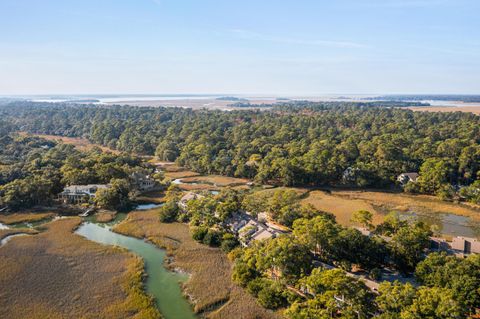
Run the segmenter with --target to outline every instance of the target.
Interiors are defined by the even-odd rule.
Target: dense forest
[[[388,187],[394,185],[398,175],[403,172],[420,172],[419,183],[408,190],[451,197],[457,187],[474,183],[479,178],[480,160],[480,117],[469,113],[427,113],[395,108],[393,103],[384,108],[378,103],[350,103],[344,102],[314,103],[310,102],[286,103],[270,109],[225,111],[119,106],[106,106],[18,102],[0,105],[0,116],[17,130],[29,132],[88,138],[90,141],[123,151],[141,154],[157,155],[162,160],[173,161],[199,172],[253,178],[258,181],[287,185],[344,185],[362,187]],[[464,194],[478,193],[471,189]]]

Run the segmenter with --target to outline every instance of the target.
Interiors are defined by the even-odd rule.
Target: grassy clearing
[[[275,314],[263,308],[256,303],[255,299],[242,289],[231,282],[231,264],[224,253],[220,250],[199,244],[192,239],[187,225],[178,223],[166,224],[159,222],[156,210],[145,212],[132,212],[127,219],[113,229],[117,232],[139,238],[147,238],[158,246],[166,248],[168,255],[174,257],[169,265],[172,269],[179,268],[191,274],[190,278],[184,285],[184,290],[194,304],[194,310],[207,318],[276,318]]]
[[[480,115],[480,105],[476,104],[470,104],[468,103],[464,106],[441,106],[419,107],[409,107],[408,109],[415,111],[428,112],[468,112]]]
[[[28,212],[30,213],[16,213],[5,215],[0,215],[0,222],[8,225],[25,222],[34,222],[50,218],[56,215],[56,214],[52,212],[36,213],[32,213]]]
[[[165,173],[165,177],[172,179],[173,179],[185,178],[190,177],[198,176],[201,175],[195,172],[186,170],[174,171],[168,171],[168,169]]]
[[[163,191],[150,191],[152,192],[147,192],[142,194],[139,196],[137,196],[136,201],[139,203],[157,203],[157,204],[165,202],[165,192]]]
[[[377,224],[383,220],[383,216],[390,211],[409,212],[415,212],[423,214],[454,214],[469,217],[476,221],[480,221],[480,209],[473,206],[443,201],[432,196],[424,195],[412,195],[401,193],[393,193],[370,191],[355,191],[333,190],[329,193],[322,191],[312,191],[301,201],[304,203],[310,203],[318,209],[333,213],[337,217],[337,221],[343,225],[351,225],[350,220],[352,213],[359,210],[368,210],[374,214],[374,223]]]
[[[295,191],[300,198],[302,198],[308,195],[309,190],[304,188],[284,187],[271,187],[267,186],[268,188],[256,190],[255,193],[258,193],[259,195],[270,196],[274,193],[279,190],[291,190]]]
[[[183,177],[182,182],[187,183],[202,183],[216,185],[221,187],[230,186],[235,186],[245,184],[249,182],[249,180],[247,179],[230,177],[224,176],[214,175],[210,175],[208,176],[197,176],[184,178]]]
[[[480,221],[480,210],[479,206],[461,204],[443,201],[435,197],[426,195],[411,195],[403,193],[391,193],[368,191],[333,191],[332,194],[350,200],[359,200],[378,207],[377,210],[384,211],[394,210],[401,211],[414,211],[422,213],[439,213],[460,215],[472,218],[473,220]]]
[[[351,219],[353,213],[359,210],[368,210],[374,214],[374,224],[378,223],[382,221],[382,215],[370,204],[362,200],[347,199],[337,196],[331,195],[322,191],[311,191],[302,201],[302,203],[311,205],[320,210],[332,213],[336,216],[337,222],[342,225],[349,226],[351,225],[350,219]]]
[[[123,250],[91,242],[71,232],[81,223],[81,218],[67,218],[45,224],[45,232],[32,236],[26,236],[14,238],[0,249],[0,318],[159,318],[158,312],[153,306],[152,300],[141,291],[143,272],[140,260]]]
[[[178,186],[181,190],[188,191],[196,191],[207,190],[211,191],[215,190],[219,190],[219,187],[214,186],[210,184],[179,184]]]
[[[62,143],[74,145],[78,150],[83,151],[89,151],[94,148],[97,147],[101,149],[105,152],[108,152],[116,154],[120,154],[120,152],[101,145],[95,144],[91,142],[84,138],[67,137],[54,135],[38,134],[31,134],[24,132],[20,132],[21,135],[26,136],[35,136],[49,140],[57,142],[62,142]]]

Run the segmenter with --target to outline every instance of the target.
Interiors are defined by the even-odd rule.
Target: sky
[[[162,94],[214,93],[282,95],[361,94],[480,94],[480,1],[475,0],[43,0],[0,0],[0,95],[47,94]]]

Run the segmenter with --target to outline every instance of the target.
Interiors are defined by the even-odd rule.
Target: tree
[[[302,305],[296,304],[286,311],[290,318],[310,318],[304,316],[307,314],[316,315],[311,318],[329,318],[340,317],[339,314],[344,318],[369,318],[375,309],[373,302],[374,296],[364,283],[346,275],[344,271],[338,269],[326,270],[320,268],[316,268],[312,271],[311,275],[300,280],[300,285],[307,289],[308,293],[314,296],[313,300],[309,300]]]
[[[398,269],[404,272],[410,272],[414,270],[417,263],[422,260],[426,249],[430,246],[430,237],[432,234],[429,228],[422,223],[416,223],[415,225],[401,228],[393,235],[392,239],[389,243],[393,259]]]
[[[292,238],[285,236],[280,236],[280,237],[267,241],[264,246],[260,250],[257,263],[258,268],[270,272],[275,276],[279,276],[288,280],[298,278],[302,275],[309,273],[312,266],[312,257],[307,247]]]
[[[237,239],[234,235],[229,233],[225,233],[222,238],[221,245],[222,250],[227,253],[231,251],[239,245],[239,243]]]
[[[373,227],[372,222],[373,218],[373,214],[370,212],[366,210],[361,210],[354,212],[351,219],[352,222],[357,223],[365,227],[365,228],[370,229]]]
[[[161,222],[168,223],[174,222],[176,219],[179,211],[179,207],[175,201],[170,200],[165,203],[159,210],[159,218]]]
[[[478,180],[474,182],[469,186],[464,187],[460,189],[460,195],[468,201],[476,204],[480,204],[480,180]]]
[[[451,173],[451,169],[449,163],[443,159],[433,158],[429,158],[422,164],[417,182],[422,192],[434,194],[437,194],[448,182],[449,177]]]
[[[383,281],[380,285],[378,290],[379,294],[376,298],[375,301],[381,313],[385,315],[391,316],[391,318],[398,318],[403,311],[413,304],[416,295],[416,291],[414,287],[409,283],[403,284],[397,281],[393,283],[387,281]]]
[[[261,305],[266,308],[271,309],[277,309],[286,305],[287,302],[283,286],[281,284],[273,282],[268,282],[259,290],[258,295],[258,300]]]
[[[408,221],[406,220],[402,220],[397,212],[391,212],[385,216],[383,223],[380,224],[376,227],[375,232],[376,233],[384,235],[391,236],[396,233],[401,229],[405,227],[408,227]]]
[[[308,247],[310,251],[313,251],[315,255],[318,255],[325,259],[332,257],[332,248],[336,237],[340,229],[333,218],[329,215],[322,214],[311,219],[304,219],[304,218],[295,220],[293,224],[293,236],[297,238],[302,243]]]
[[[417,291],[416,296],[411,306],[401,313],[401,319],[421,319],[425,318],[448,319],[455,319],[464,317],[464,314],[460,305],[455,299],[453,291],[448,289],[435,287],[431,288],[427,287],[420,287]]]
[[[105,188],[99,189],[95,195],[95,203],[100,207],[109,209],[120,210],[124,210],[129,208],[131,204],[130,193],[130,185],[127,179],[113,179],[109,188]]]
[[[218,203],[212,198],[207,197],[200,198],[188,201],[187,206],[187,210],[190,215],[190,224],[194,226],[198,226],[202,225],[208,227],[212,227],[216,224],[216,219],[215,214]]]
[[[429,287],[434,287],[447,288],[453,291],[455,298],[467,312],[474,313],[475,309],[480,307],[480,255],[472,255],[465,259],[460,259],[453,256],[449,256],[444,253],[430,253],[427,258],[417,265],[415,272],[415,276],[417,281]]]

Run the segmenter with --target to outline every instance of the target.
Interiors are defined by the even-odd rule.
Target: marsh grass
[[[4,214],[0,214],[0,221],[1,223],[9,225],[18,223],[29,222],[34,222],[43,220],[55,216],[56,214],[52,212],[45,212],[39,213],[30,212],[26,213],[22,213]]]
[[[190,274],[190,278],[183,286],[184,292],[194,305],[195,312],[207,318],[277,318],[276,314],[263,308],[257,304],[254,298],[241,288],[233,284],[231,280],[231,272],[232,266],[225,253],[218,249],[199,244],[192,239],[187,225],[178,223],[167,224],[159,222],[157,212],[153,210],[144,212],[132,212],[128,218],[114,228],[114,231],[139,238],[146,238],[158,246],[167,250],[169,264],[167,266],[171,269],[180,269]]]
[[[95,219],[97,222],[104,223],[109,222],[115,219],[116,215],[116,213],[115,212],[107,211],[101,211],[95,214]]]
[[[0,241],[8,236],[18,234],[36,234],[39,232],[35,230],[28,228],[18,228],[14,229],[1,229],[0,232]]]
[[[0,249],[0,318],[159,318],[158,311],[154,308],[152,299],[142,291],[143,270],[141,260],[122,249],[98,244],[72,233],[81,222],[81,218],[73,217],[50,222],[44,226],[45,232],[32,236],[15,237]]]
[[[360,210],[368,210],[374,214],[374,224],[378,224],[382,221],[385,214],[391,211],[407,212],[409,211],[427,214],[454,214],[472,218],[473,220],[480,221],[480,208],[476,206],[443,201],[435,197],[426,195],[412,195],[403,193],[383,192],[378,191],[332,190],[331,192],[317,191],[312,191],[301,201],[304,203],[310,203],[318,209],[330,212],[334,214],[340,224],[347,225],[351,225],[350,219],[353,212]]]

